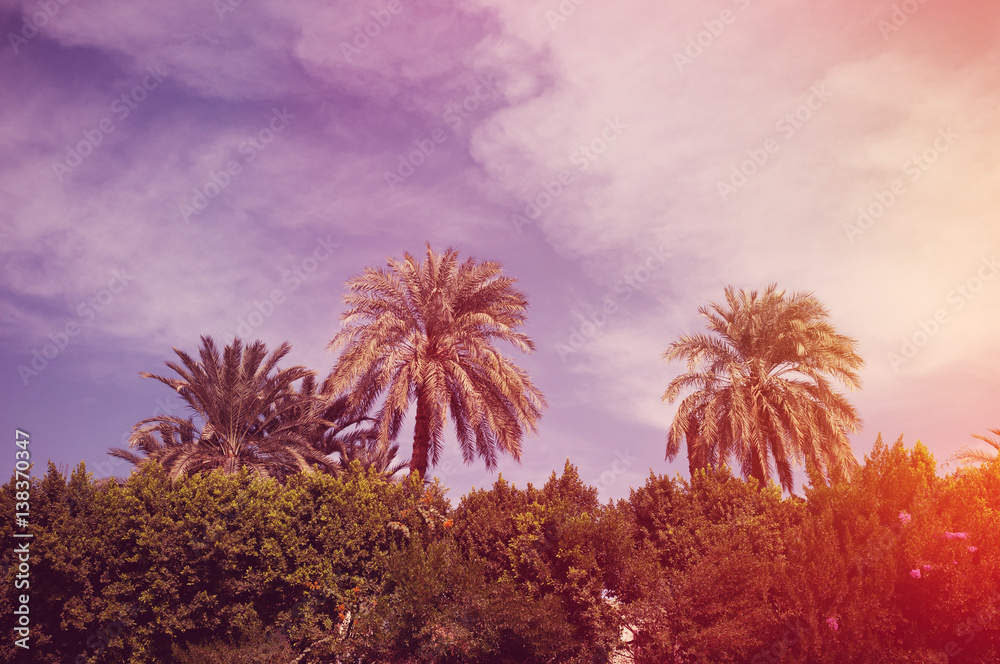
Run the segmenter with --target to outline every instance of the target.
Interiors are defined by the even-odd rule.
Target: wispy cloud
[[[997,425],[979,395],[997,392],[997,374],[977,370],[982,358],[996,357],[1000,282],[989,281],[960,307],[950,299],[1000,247],[996,118],[999,8],[981,2],[925,3],[902,19],[898,2],[818,2],[807,7],[780,0],[720,0],[712,5],[634,0],[614,5],[533,0],[293,2],[133,4],[71,1],[35,22],[40,4],[26,0],[0,13],[6,41],[0,55],[0,82],[10,99],[0,110],[0,235],[5,389],[25,391],[23,415],[51,426],[53,459],[98,458],[121,432],[102,430],[70,443],[72,424],[47,421],[65,395],[51,387],[60,379],[96,378],[99,384],[126,385],[174,346],[193,348],[202,332],[226,339],[243,325],[270,343],[292,340],[296,358],[323,373],[334,361],[323,347],[336,330],[343,280],[389,255],[452,243],[466,255],[502,259],[529,291],[531,327],[540,349],[528,362],[553,404],[529,464],[503,471],[536,480],[571,455],[597,477],[614,462],[606,447],[615,427],[578,423],[581,404],[642,440],[637,479],[650,467],[664,471],[662,433],[672,411],[658,400],[671,374],[658,357],[670,339],[701,326],[695,312],[728,285],[812,290],[830,309],[839,330],[858,338],[867,362],[864,391],[855,397],[868,428],[856,442],[862,452],[879,429],[924,437],[943,456],[964,444],[967,433]],[[27,387],[17,370],[73,322],[82,330]],[[115,269],[135,278],[93,321],[77,321],[79,305],[105,288]],[[627,300],[618,286],[661,247],[669,256]],[[904,364],[890,362],[941,310],[949,317]],[[482,485],[480,468],[455,473],[456,482]],[[311,256],[317,264],[293,289],[286,275],[305,270]],[[570,355],[556,351],[576,334],[585,340]],[[319,241],[338,246],[322,262],[314,256]],[[89,407],[110,414],[114,403],[106,398]]]

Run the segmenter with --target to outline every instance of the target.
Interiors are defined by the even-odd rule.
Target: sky
[[[722,299],[725,287],[812,292],[828,309],[836,329],[858,340],[864,388],[849,395],[864,421],[851,443],[860,461],[877,437],[923,442],[941,463],[998,425],[1000,334],[1000,162],[1000,4],[979,1],[741,0],[684,1],[504,0],[187,1],[128,4],[109,0],[1,1],[0,6],[0,321],[1,426],[13,443],[15,428],[28,432],[35,471],[83,462],[96,477],[128,475],[132,466],[105,453],[126,443],[132,424],[159,413],[185,414],[169,388],[138,376],[143,371],[168,375],[174,347],[194,354],[204,333],[224,344],[237,337],[293,346],[284,366],[303,364],[324,378],[337,357],[325,347],[339,328],[345,280],[392,257],[452,246],[464,257],[499,260],[531,301],[524,330],[538,346],[531,356],[506,348],[549,400],[537,434],[526,438],[521,462],[503,457],[495,470],[463,463],[452,439],[435,473],[453,500],[502,476],[518,485],[540,484],[570,460],[604,500],[626,497],[651,474],[687,475],[686,456],[664,460],[666,432],[677,406],[660,401],[666,385],[684,369],[660,358],[670,341],[705,328],[697,308]],[[17,448],[8,444],[0,472],[9,477]]]

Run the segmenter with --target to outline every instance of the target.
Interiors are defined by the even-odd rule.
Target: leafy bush
[[[880,438],[852,481],[809,488],[804,500],[733,476],[726,468],[700,471],[689,481],[652,475],[626,500],[603,506],[570,464],[541,487],[515,488],[500,477],[490,490],[471,491],[453,511],[440,484],[425,485],[414,476],[397,485],[357,465],[342,476],[294,475],[285,485],[253,478],[248,473],[195,475],[173,482],[154,464],[134,474],[124,485],[95,483],[82,464],[66,478],[53,467],[32,482],[31,599],[31,661],[50,664],[205,662],[305,664],[381,662],[457,664],[553,663],[594,664],[608,662],[625,624],[636,636],[628,646],[635,663],[792,664],[953,662],[991,664],[1000,658],[1000,461],[939,477],[934,459],[923,446],[885,445]],[[14,566],[6,567],[0,612],[14,611]],[[14,512],[14,478],[0,491],[0,507]],[[15,661],[19,653],[10,639],[0,646],[0,660]],[[13,520],[0,520],[0,536],[11,542]]]
[[[204,664],[208,662],[215,664],[286,664],[294,658],[294,654],[287,639],[279,632],[265,634],[261,633],[244,636],[235,642],[215,641],[203,644],[188,644],[182,646],[173,645],[172,661],[178,664]]]
[[[455,510],[455,538],[469,557],[483,560],[485,574],[489,580],[506,582],[522,588],[530,597],[542,600],[557,599],[573,632],[556,661],[598,662],[607,660],[607,656],[618,644],[620,625],[616,611],[605,599],[610,562],[618,545],[608,537],[614,531],[613,516],[605,520],[605,511],[597,501],[597,490],[582,483],[575,468],[567,462],[562,477],[553,474],[540,490],[529,484],[525,490],[516,489],[499,478],[492,489],[469,492]]]
[[[803,663],[878,662],[907,663],[947,661],[961,652],[961,662],[994,662],[998,635],[982,622],[998,615],[1000,604],[992,593],[998,588],[997,532],[998,520],[997,502],[988,498],[991,488],[996,496],[997,468],[967,469],[946,478],[937,477],[934,459],[920,442],[908,451],[900,438],[890,448],[879,438],[860,473],[848,484],[808,491],[807,517],[792,536],[791,559],[797,563],[786,567],[784,602],[807,626],[803,644],[786,661]]]
[[[215,642],[238,643],[250,635],[281,628],[297,653],[328,634],[337,624],[337,606],[359,589],[378,586],[393,545],[400,538],[387,526],[416,503],[418,493],[410,484],[392,485],[375,473],[354,472],[339,478],[318,474],[293,477],[286,486],[253,478],[246,472],[228,476],[216,472],[169,482],[163,470],[153,465],[131,476],[123,486],[112,483],[98,488],[81,465],[67,481],[52,465],[43,479],[34,481],[32,508],[32,653],[36,662],[173,662],[175,647]],[[12,484],[8,484],[1,500],[10,501]],[[13,601],[5,592],[4,604]]]
[[[786,535],[802,514],[798,500],[782,501],[778,487],[757,488],[755,481],[736,478],[726,468],[697,471],[691,482],[651,475],[644,486],[632,492],[628,501],[620,501],[615,510],[628,525],[633,556],[623,559],[610,588],[623,606],[625,622],[636,635],[631,647],[636,662],[740,662],[786,631],[783,614],[775,603],[780,567],[785,563]]]
[[[337,653],[340,661],[356,663],[381,662],[456,664],[506,664],[563,661],[560,657],[572,639],[573,631],[555,597],[535,598],[510,581],[487,580],[482,562],[466,559],[451,538],[425,543],[415,536],[390,562],[384,595],[351,626],[351,633]]]

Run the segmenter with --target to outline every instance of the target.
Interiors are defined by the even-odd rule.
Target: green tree
[[[302,664],[317,664],[316,651],[342,637],[341,625],[350,620],[340,607],[350,607],[353,619],[381,586],[387,561],[400,540],[389,524],[401,522],[418,531],[420,518],[413,511],[425,489],[419,482],[389,483],[376,472],[353,472],[337,477],[320,473],[294,475],[284,484],[254,476],[246,466],[231,476],[218,471],[170,479],[159,463],[145,463],[122,484],[109,483],[99,488],[81,464],[68,481],[51,465],[44,479],[32,479],[31,602],[31,660],[46,664],[77,662],[88,664],[154,664],[177,661],[226,661],[252,650],[292,651]],[[0,491],[0,506],[13,512],[13,479]],[[0,661],[18,661],[12,639],[0,647]],[[0,608],[12,615],[13,592],[0,594]],[[0,525],[0,535],[11,540],[13,518]],[[10,567],[3,579],[12,590],[17,567]]]
[[[813,295],[804,292],[787,296],[772,283],[763,293],[725,288],[726,304],[699,308],[712,334],[688,334],[671,343],[663,356],[665,360],[686,359],[688,370],[671,381],[662,399],[671,403],[687,389],[695,390],[680,402],[667,437],[666,458],[673,459],[679,452],[682,441],[686,441],[690,471],[722,463],[732,455],[740,465],[743,475],[755,478],[763,487],[774,469],[783,488],[793,490],[792,463],[803,461],[813,480],[844,480],[857,465],[846,433],[858,431],[860,421],[854,406],[831,386],[831,376],[853,389],[861,388],[858,371],[863,365],[854,339],[837,333],[828,320],[829,314]]]
[[[900,439],[888,447],[879,436],[870,455],[848,483],[807,488],[806,514],[800,525],[788,531],[788,565],[784,565],[782,589],[775,596],[777,604],[803,624],[804,638],[783,661],[789,664],[831,664],[843,662],[878,662],[906,664],[953,661],[983,664],[996,661],[1000,633],[987,627],[1000,617],[1000,575],[997,554],[1000,537],[1000,515],[994,497],[1000,486],[1000,466],[966,468],[945,478],[938,477],[933,456],[919,441],[908,451]]]
[[[799,499],[782,500],[780,489],[772,486],[759,491],[755,482],[734,477],[727,467],[696,470],[690,482],[651,474],[644,486],[633,491],[627,501],[620,501],[611,511],[628,527],[621,537],[630,555],[618,557],[608,571],[609,589],[620,604],[624,622],[636,636],[629,646],[636,664],[741,663],[777,643],[788,649],[799,641],[797,625],[773,601],[779,589],[780,570],[786,563],[787,534],[802,516]]]
[[[449,412],[453,420],[458,441],[467,464],[478,455],[492,468],[500,451],[519,459],[524,428],[534,431],[546,401],[524,371],[495,349],[494,341],[509,342],[525,353],[534,350],[532,339],[515,329],[525,322],[526,297],[514,287],[515,279],[504,276],[498,261],[458,261],[458,252],[450,248],[440,255],[427,246],[426,259],[420,262],[406,252],[401,260],[389,258],[386,268],[369,268],[348,281],[347,309],[342,316],[344,327],[331,339],[330,348],[344,348],[324,385],[327,394],[348,394],[353,412],[367,412],[384,392],[386,398],[376,415],[383,446],[397,433],[412,400],[416,400],[416,420],[410,468],[422,477],[439,459]]]
[[[293,383],[313,374],[300,366],[277,370],[276,365],[291,349],[287,341],[268,356],[264,343],[257,341],[245,347],[239,337],[225,348],[221,356],[210,336],[201,336],[200,362],[175,347],[182,364],[165,362],[181,378],[170,378],[143,372],[140,376],[158,380],[175,390],[187,404],[198,419],[164,415],[148,418],[136,424],[129,445],[145,455],[114,447],[109,453],[137,465],[153,458],[167,469],[172,479],[201,471],[219,469],[228,474],[236,473],[243,465],[260,477],[274,477],[280,480],[295,472],[312,472],[313,464],[332,470],[332,462],[313,445],[324,424],[315,396],[295,392]]]
[[[512,583],[528,595],[549,601],[556,599],[573,636],[564,643],[558,662],[607,662],[606,657],[617,645],[620,632],[617,614],[604,595],[612,569],[607,552],[616,548],[613,528],[604,523],[596,489],[583,483],[576,469],[567,461],[561,478],[553,473],[543,487],[515,488],[499,477],[491,490],[473,490],[464,497],[454,513],[454,536],[469,557],[482,562],[488,579]]]
[[[392,662],[448,664],[536,664],[567,661],[564,655],[574,635],[557,598],[550,596],[536,598],[525,587],[507,580],[491,580],[486,576],[482,562],[465,557],[450,537],[425,542],[415,535],[389,560],[384,588],[376,606],[364,613],[352,626],[351,633],[337,653],[337,660],[346,664],[367,664],[371,662]]]

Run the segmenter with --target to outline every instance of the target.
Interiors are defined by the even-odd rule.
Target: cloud
[[[997,377],[975,372],[975,358],[996,356],[1000,280],[983,281],[973,297],[954,296],[1000,248],[996,118],[999,8],[975,2],[924,3],[907,15],[894,14],[905,2],[817,2],[806,7],[777,0],[668,4],[637,0],[617,4],[523,1],[288,3],[220,3],[123,4],[104,1],[64,4],[32,38],[0,52],[0,83],[13,101],[0,109],[0,274],[3,280],[4,352],[15,366],[71,320],[86,324],[79,341],[60,361],[93,374],[123,347],[132,359],[165,356],[172,344],[191,348],[205,331],[223,341],[256,311],[262,320],[250,330],[270,343],[293,339],[297,360],[323,370],[333,359],[322,348],[336,326],[343,280],[390,255],[452,244],[468,255],[503,259],[532,291],[534,331],[541,350],[529,362],[555,403],[543,466],[579,445],[579,407],[591,403],[657,450],[670,410],[658,401],[671,373],[657,359],[669,340],[701,326],[696,308],[720,297],[726,284],[759,289],[772,280],[791,290],[811,290],[828,306],[837,329],[858,339],[869,366],[857,402],[873,425],[897,426],[906,417],[927,430],[986,428],[988,415],[977,394],[996,392]],[[106,288],[116,269],[136,276],[93,320],[80,320],[79,308]],[[566,361],[558,351],[609,298],[615,309]],[[903,365],[889,362],[941,309],[949,318]],[[291,277],[327,237],[341,246],[293,289]],[[939,424],[929,414],[944,397],[944,385],[968,403]],[[19,31],[39,6],[24,1],[1,17],[8,30]],[[662,248],[670,259],[635,285],[650,251]],[[598,476],[605,451],[593,442],[578,453]],[[907,413],[892,402],[897,393],[913,402]],[[967,388],[954,367],[969,369]]]

